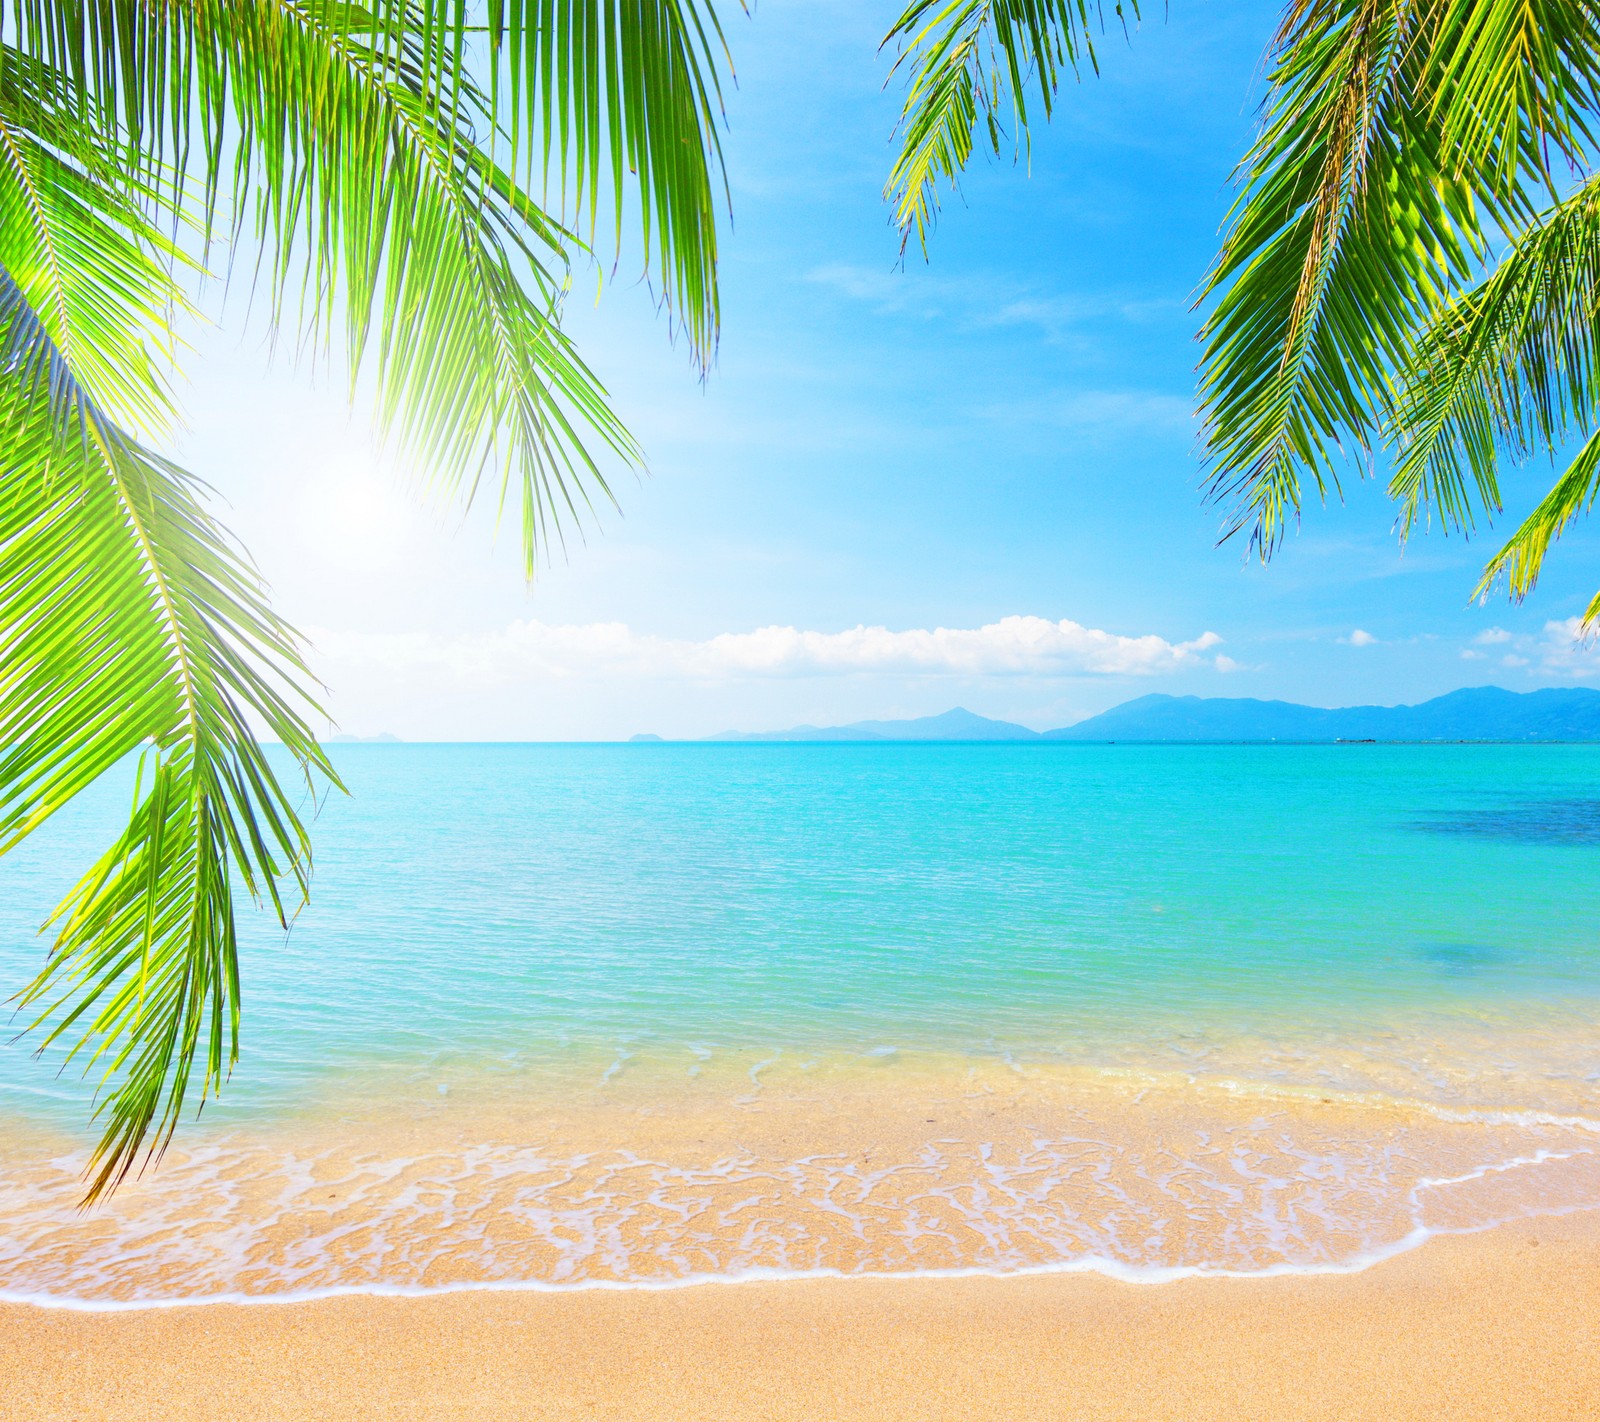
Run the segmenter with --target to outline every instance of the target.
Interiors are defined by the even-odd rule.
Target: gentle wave
[[[1389,1246],[1335,1262],[1308,1264],[1272,1264],[1254,1270],[1204,1266],[1129,1266],[1119,1261],[1094,1257],[1009,1269],[971,1267],[901,1271],[784,1270],[755,1268],[733,1273],[709,1273],[654,1280],[584,1280],[559,1284],[537,1279],[463,1280],[433,1285],[361,1284],[255,1294],[236,1292],[184,1296],[105,1299],[0,1289],[0,1303],[76,1312],[130,1312],[223,1305],[272,1306],[350,1297],[417,1298],[480,1292],[525,1292],[559,1294],[594,1291],[664,1291],[715,1285],[836,1280],[853,1280],[865,1283],[968,1278],[1019,1278],[1090,1273],[1135,1285],[1158,1285],[1196,1278],[1258,1279],[1358,1274],[1410,1251],[1436,1237],[1482,1233],[1516,1219],[1568,1216],[1600,1208],[1600,1201],[1554,1209],[1530,1209],[1463,1228],[1418,1228]]]
[[[733,1273],[692,1275],[660,1280],[586,1280],[568,1283],[528,1280],[459,1281],[429,1286],[381,1284],[345,1285],[263,1294],[234,1293],[129,1299],[97,1299],[0,1289],[0,1303],[83,1312],[121,1312],[216,1305],[280,1305],[347,1297],[385,1297],[412,1298],[475,1292],[572,1293],[586,1291],[660,1291],[719,1284],[831,1280],[890,1281],[969,1278],[1003,1278],[1092,1273],[1134,1284],[1161,1284],[1189,1278],[1257,1278],[1358,1273],[1420,1245],[1437,1234],[1478,1231],[1431,1231],[1419,1229],[1385,1250],[1334,1263],[1268,1266],[1255,1270],[1235,1270],[1197,1266],[1135,1268],[1113,1260],[1092,1258],[1004,1270],[976,1266],[896,1272],[870,1271],[752,1269]],[[1476,1228],[1493,1228],[1495,1221]]]
[[[19,1161],[0,1178],[0,1299],[59,1307],[122,1308],[486,1289],[656,1288],[757,1279],[945,1277],[1087,1271],[1150,1284],[1203,1275],[1247,1277],[1360,1270],[1441,1233],[1472,1232],[1511,1219],[1600,1207],[1600,1122],[1581,1115],[1322,1096],[1237,1082],[1099,1093],[1031,1080],[1006,1099],[987,1088],[937,1097],[901,1081],[879,1096],[765,1100],[761,1107],[683,1115],[572,1116],[535,1146],[503,1122],[450,1119],[460,1138],[411,1150],[405,1122],[343,1140],[276,1144],[235,1136],[192,1148],[88,1216],[67,1208],[83,1161],[77,1154]],[[720,1130],[756,1142],[737,1146],[695,1133]],[[574,1119],[591,1137],[590,1149],[573,1149]],[[633,1148],[616,1146],[623,1119]]]

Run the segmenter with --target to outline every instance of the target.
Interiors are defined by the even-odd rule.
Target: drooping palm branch
[[[366,6],[318,0],[13,1],[0,16],[0,853],[12,847],[102,774],[136,753],[143,761],[130,823],[56,911],[47,967],[23,995],[43,1036],[100,1074],[104,1125],[89,1188],[96,1196],[169,1141],[199,1068],[199,1096],[218,1088],[238,1053],[237,895],[264,897],[283,919],[305,895],[311,850],[300,813],[317,783],[337,783],[308,726],[314,709],[295,634],[273,614],[255,570],[211,518],[198,482],[155,450],[172,425],[172,328],[219,266],[244,260],[232,276],[296,349],[337,349],[384,426],[444,493],[470,497],[487,478],[517,508],[528,568],[606,486],[599,455],[636,459],[637,449],[559,324],[572,263],[589,260],[603,210],[620,253],[630,208],[660,301],[702,365],[715,349],[721,35],[709,0],[372,1]],[[308,789],[290,793],[261,749],[261,738],[281,740]]]
[[[1263,132],[1242,165],[1245,185],[1205,291],[1216,303],[1205,325],[1201,401],[1214,495],[1235,501],[1228,532],[1245,531],[1266,556],[1301,508],[1301,481],[1309,475],[1321,493],[1337,486],[1340,467],[1364,466],[1391,428],[1393,398],[1410,380],[1417,341],[1439,310],[1492,263],[1494,242],[1530,227],[1541,196],[1554,190],[1560,160],[1581,161],[1600,74],[1600,10],[1564,0],[1536,7],[1514,0],[1296,0],[1278,34]]]
[[[1261,133],[1240,166],[1242,189],[1201,296],[1208,305],[1199,396],[1212,497],[1230,505],[1224,537],[1240,532],[1267,558],[1300,513],[1307,479],[1325,497],[1351,466],[1363,473],[1380,453],[1392,454],[1403,530],[1431,506],[1448,526],[1470,526],[1473,506],[1498,511],[1497,461],[1555,449],[1597,431],[1588,350],[1593,316],[1591,254],[1575,245],[1592,206],[1586,192],[1600,91],[1600,4],[1576,0],[1290,0],[1271,48]],[[1085,8],[1063,4],[1026,8],[1042,17],[1042,32],[999,23],[984,5],[913,6],[896,26],[912,76],[891,190],[901,228],[924,231],[938,178],[955,176],[970,158],[974,121],[1030,73],[1048,96],[1056,70],[1032,64],[1035,53],[1072,55],[1088,27]],[[1487,570],[1481,592],[1505,572],[1514,596],[1531,588],[1549,542],[1594,495],[1588,444],[1576,464]],[[1552,206],[1577,177],[1584,190]],[[1011,113],[1024,132],[1028,116],[1018,104]]]
[[[1521,599],[1535,586],[1549,545],[1594,501],[1600,454],[1600,178],[1591,177],[1522,232],[1487,278],[1440,308],[1416,342],[1391,418],[1391,434],[1399,453],[1390,491],[1401,501],[1403,522],[1409,524],[1428,506],[1449,526],[1471,527],[1477,511],[1500,512],[1499,459],[1554,455],[1576,434],[1588,434],[1571,465],[1488,565],[1477,591],[1486,594],[1503,576],[1512,598]],[[1583,622],[1593,625],[1600,612],[1600,594],[1585,611]]]
[[[1085,64],[1097,71],[1095,33],[1105,29],[1106,7],[1098,0],[911,0],[882,43],[898,52],[894,70],[907,72],[907,89],[899,128],[900,148],[885,190],[905,245],[914,230],[925,253],[938,208],[940,183],[953,187],[972,156],[975,131],[981,118],[989,146],[998,156],[1009,131],[1017,142],[1027,139],[1029,93],[1036,90],[1045,120],[1051,116],[1062,71],[1078,75]],[[1139,0],[1112,0],[1111,13],[1120,24],[1139,19]]]

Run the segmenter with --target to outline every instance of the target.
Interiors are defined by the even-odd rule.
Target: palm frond
[[[1551,154],[1577,153],[1587,140],[1583,113],[1594,97],[1594,58],[1579,45],[1532,42],[1540,19],[1520,0],[1297,0],[1277,40],[1265,126],[1244,164],[1245,185],[1205,292],[1217,302],[1205,325],[1201,394],[1213,497],[1234,502],[1225,536],[1247,529],[1261,555],[1268,555],[1301,507],[1301,479],[1310,477],[1325,497],[1348,459],[1366,459],[1385,423],[1391,379],[1407,358],[1415,333],[1485,262],[1491,235],[1524,227],[1534,212],[1533,193],[1552,184]],[[1506,94],[1496,90],[1496,44],[1510,44],[1529,69]]]
[[[211,0],[157,8],[135,0],[16,0],[18,42],[46,57],[78,86],[78,120],[150,188],[164,181],[177,210],[196,192],[204,234],[251,235],[268,256],[251,281],[275,320],[322,344],[339,329],[355,390],[370,367],[380,421],[442,490],[473,495],[487,478],[504,504],[516,495],[527,570],[609,489],[599,455],[639,464],[640,453],[559,324],[570,263],[589,249],[533,197],[527,179],[561,188],[561,203],[594,220],[602,156],[609,154],[619,245],[627,174],[635,173],[646,253],[653,253],[665,298],[700,361],[709,361],[717,333],[715,174],[720,172],[717,18],[706,0],[604,0],[489,7],[486,26],[462,0],[377,0],[366,8],[331,0],[273,0],[254,6]]]
[[[1426,24],[1425,90],[1431,95],[1431,118],[1461,168],[1483,172],[1490,186],[1505,192],[1531,176],[1527,161],[1530,151],[1549,148],[1572,169],[1582,165],[1593,148],[1592,117],[1600,90],[1600,11],[1588,0],[1434,0]]]
[[[364,369],[371,371],[379,415],[429,478],[447,492],[475,493],[486,474],[506,494],[518,491],[525,558],[530,576],[538,557],[589,504],[589,488],[610,495],[590,438],[626,460],[637,461],[638,449],[610,409],[605,391],[559,327],[573,235],[548,218],[477,139],[495,128],[487,94],[463,77],[452,91],[453,114],[436,110],[416,82],[429,67],[426,36],[414,31],[372,39],[364,24],[331,7],[302,12],[262,6],[253,32],[236,23],[231,35],[238,52],[227,68],[254,73],[261,93],[237,114],[241,142],[254,157],[258,236],[274,257],[262,279],[277,318],[326,336],[338,322],[354,391]],[[257,58],[278,55],[278,68],[263,68]]]
[[[1534,589],[1551,542],[1557,540],[1570,522],[1591,507],[1600,493],[1600,432],[1591,435],[1564,474],[1486,567],[1474,595],[1482,598],[1490,594],[1501,578],[1506,579],[1508,594],[1518,602]],[[1600,593],[1595,594],[1583,616],[1583,631],[1592,635],[1600,625]]]
[[[1446,525],[1470,528],[1479,505],[1492,514],[1500,510],[1498,465],[1502,450],[1519,459],[1535,451],[1554,453],[1574,426],[1591,427],[1600,411],[1600,178],[1592,178],[1570,197],[1550,210],[1520,236],[1487,279],[1442,307],[1421,333],[1401,372],[1388,434],[1399,455],[1389,492],[1400,501],[1403,528],[1409,529],[1426,506],[1436,510]]]
[[[1029,92],[1036,89],[1044,118],[1049,119],[1062,70],[1077,75],[1085,64],[1097,70],[1094,33],[1105,29],[1104,7],[1099,0],[914,0],[896,20],[882,44],[898,47],[894,70],[910,69],[898,132],[899,150],[885,189],[905,246],[914,230],[924,253],[938,212],[940,183],[954,185],[970,160],[978,120],[983,119],[989,144],[998,156],[1007,127],[1020,141],[1027,136]],[[1139,19],[1139,0],[1115,0],[1111,12],[1119,23]]]
[[[1205,291],[1220,297],[1204,328],[1201,400],[1214,497],[1234,501],[1226,536],[1246,528],[1265,557],[1300,507],[1300,477],[1309,472],[1320,494],[1336,487],[1345,438],[1363,445],[1382,395],[1389,357],[1415,319],[1421,294],[1461,270],[1477,233],[1468,193],[1454,191],[1429,128],[1413,121],[1406,61],[1418,20],[1416,0],[1332,0],[1296,6],[1279,37],[1267,123],[1244,163],[1245,185]]]
[[[116,427],[77,379],[70,363],[16,283],[0,268],[0,721],[0,853],[6,852],[85,788],[139,752],[147,763],[127,827],[69,894],[50,921],[56,935],[44,969],[23,995],[46,1045],[64,1042],[68,1058],[99,1072],[105,1128],[92,1160],[89,1198],[114,1187],[136,1163],[142,1147],[158,1155],[172,1135],[199,1062],[201,1098],[217,1088],[236,1057],[239,994],[235,931],[235,887],[267,897],[282,919],[289,909],[280,879],[303,899],[310,859],[306,831],[256,737],[252,720],[282,742],[304,772],[336,781],[302,715],[306,675],[292,633],[269,611],[258,576],[206,514],[192,479]]]
[[[600,197],[609,195],[618,247],[622,244],[628,188],[635,189],[646,261],[656,263],[663,298],[675,312],[698,359],[707,361],[715,347],[721,312],[716,280],[718,203],[729,201],[718,126],[723,112],[721,68],[733,66],[712,0],[533,0],[525,4],[489,0],[487,30],[493,57],[491,107],[511,131],[517,159],[538,163],[546,192],[556,180],[593,233]],[[463,71],[458,58],[452,81],[460,84]]]
[[[273,128],[258,77],[282,85],[297,61],[294,55],[261,51],[253,41],[272,28],[302,24],[363,35],[370,49],[405,71],[406,81],[431,112],[456,118],[468,87],[487,87],[497,123],[513,149],[512,170],[553,178],[562,194],[593,217],[604,187],[615,201],[620,239],[624,189],[637,183],[642,235],[659,262],[663,284],[699,351],[707,351],[715,335],[715,195],[726,191],[718,130],[723,104],[721,70],[731,62],[713,0],[487,0],[371,0],[359,6],[335,0],[270,0],[257,7],[202,0],[158,8],[134,0],[11,0],[19,45],[65,72],[81,101],[80,120],[119,137],[129,165],[201,172],[217,196],[237,181],[227,139],[248,111]]]
[[[30,302],[77,377],[97,391],[100,403],[119,420],[156,434],[169,430],[175,414],[167,375],[172,353],[172,319],[189,309],[179,277],[194,278],[195,267],[149,215],[149,187],[108,163],[105,153],[75,121],[75,102],[59,72],[8,45],[0,45],[0,258],[16,293]]]

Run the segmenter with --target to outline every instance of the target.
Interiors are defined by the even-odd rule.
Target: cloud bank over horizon
[[[390,672],[438,671],[468,685],[495,686],[537,678],[601,674],[711,681],[727,679],[821,677],[888,674],[930,678],[1151,676],[1207,667],[1226,673],[1236,664],[1214,650],[1224,640],[1212,630],[1178,643],[1153,634],[1128,636],[1086,626],[1071,620],[1015,615],[975,628],[892,629],[865,624],[832,633],[775,625],[696,640],[668,638],[637,632],[622,622],[557,624],[522,618],[496,630],[449,636],[427,633],[356,633],[313,629],[309,637],[320,659],[335,664],[381,668]]]
[[[1539,633],[1517,633],[1495,626],[1478,633],[1459,655],[1465,661],[1495,661],[1499,667],[1514,671],[1527,671],[1530,675],[1556,677],[1566,681],[1590,679],[1600,674],[1600,648],[1593,637],[1586,635],[1581,617],[1547,620]]]

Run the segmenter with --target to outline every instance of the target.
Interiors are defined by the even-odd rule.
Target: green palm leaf
[[[175,413],[166,376],[172,345],[170,318],[188,307],[175,275],[196,270],[148,215],[149,186],[120,170],[76,123],[73,98],[59,73],[9,46],[0,46],[0,259],[18,296],[34,305],[74,375],[91,386],[116,417],[156,433],[169,429]]]
[[[1036,88],[1045,119],[1050,117],[1061,71],[1077,74],[1084,63],[1097,70],[1093,30],[1104,27],[1104,10],[1098,0],[914,0],[898,18],[882,43],[899,48],[895,71],[907,66],[909,75],[899,129],[900,147],[885,190],[905,245],[914,229],[924,252],[938,211],[940,182],[953,185],[971,158],[977,124],[982,118],[990,147],[998,155],[1008,123],[1020,140],[1027,132],[1029,91]],[[1139,0],[1115,0],[1111,11],[1118,21],[1139,17]]]
[[[662,298],[677,315],[698,359],[706,360],[715,347],[719,321],[716,215],[718,196],[727,199],[718,126],[723,104],[719,66],[731,64],[719,20],[709,0],[536,0],[524,5],[489,0],[487,29],[494,56],[494,92],[510,96],[502,113],[531,170],[535,153],[546,186],[555,176],[593,232],[600,197],[606,192],[613,210],[616,242],[621,246],[627,188],[635,187],[646,260],[656,262]]]
[[[1306,479],[1326,498],[1350,464],[1363,471],[1382,440],[1398,441],[1401,459],[1392,485],[1407,529],[1427,503],[1449,524],[1470,525],[1475,504],[1498,509],[1498,455],[1552,447],[1575,426],[1593,427],[1590,339],[1592,264],[1588,186],[1546,219],[1534,216],[1573,174],[1587,172],[1600,100],[1600,10],[1589,0],[1289,0],[1272,49],[1262,132],[1241,164],[1243,186],[1201,298],[1210,301],[1199,390],[1212,496],[1231,505],[1223,537],[1244,531],[1265,558],[1300,512]],[[1091,6],[1071,0],[916,0],[890,31],[910,72],[896,161],[886,191],[903,234],[927,241],[942,181],[952,182],[970,160],[980,119],[996,152],[1006,121],[1027,141],[1028,94],[1036,88],[1048,120],[1060,70],[1095,63]],[[1555,493],[1513,544],[1533,565],[1572,511]],[[1476,287],[1506,237],[1513,242],[1505,270]]]
[[[46,966],[22,998],[38,1009],[45,1045],[65,1039],[69,1057],[100,1069],[106,1129],[93,1157],[90,1199],[122,1180],[147,1139],[158,1154],[176,1126],[197,1056],[202,1062],[201,1095],[220,1085],[237,1052],[238,1004],[234,879],[286,916],[281,877],[304,895],[310,848],[296,809],[258,743],[252,719],[283,743],[304,772],[335,778],[299,711],[305,674],[291,633],[270,613],[258,578],[206,515],[190,478],[115,427],[80,386],[61,350],[10,276],[0,269],[0,415],[6,431],[6,462],[0,470],[0,747],[0,854],[12,847],[86,787],[141,749],[147,763],[128,826],[70,893],[51,919],[57,933]]]
[[[1549,148],[1571,165],[1580,166],[1593,141],[1591,118],[1600,81],[1600,16],[1588,0],[1434,0],[1426,9],[1418,34],[1427,47],[1422,87],[1431,97],[1431,116],[1460,169],[1481,172],[1490,186],[1505,193],[1525,180],[1543,186]]]
[[[1489,563],[1475,592],[1485,597],[1503,576],[1513,600],[1522,600],[1536,585],[1549,545],[1558,538],[1570,522],[1593,505],[1600,492],[1600,433],[1592,434],[1562,477]],[[1592,636],[1600,627],[1600,592],[1596,593],[1581,616],[1583,631]]]
[[[1600,179],[1592,178],[1522,235],[1488,278],[1444,307],[1421,335],[1401,378],[1389,432],[1400,453],[1390,491],[1401,502],[1403,526],[1410,528],[1426,507],[1435,510],[1447,526],[1472,527],[1479,506],[1492,515],[1500,511],[1499,462],[1503,455],[1555,454],[1575,430],[1593,431],[1600,418]],[[1592,432],[1577,457],[1485,570],[1476,593],[1485,595],[1504,576],[1511,596],[1519,600],[1534,588],[1550,544],[1595,499],[1600,443]],[[1584,615],[1589,622],[1600,609],[1599,597]]]
[[[1265,556],[1299,508],[1301,473],[1310,473],[1320,494],[1336,486],[1346,441],[1366,449],[1390,368],[1432,291],[1465,276],[1482,241],[1472,191],[1453,180],[1442,161],[1438,134],[1416,111],[1412,67],[1418,6],[1408,0],[1351,0],[1294,6],[1278,39],[1267,125],[1244,163],[1245,187],[1205,290],[1219,298],[1205,326],[1201,397],[1215,496],[1234,501],[1227,533],[1247,529]]]
[[[1418,338],[1402,372],[1388,434],[1400,453],[1389,491],[1401,501],[1403,523],[1409,528],[1424,507],[1433,507],[1448,526],[1471,527],[1478,504],[1492,514],[1501,508],[1497,469],[1502,449],[1519,458],[1536,451],[1554,453],[1573,427],[1594,423],[1600,386],[1600,180],[1590,179],[1571,197],[1541,216],[1516,242],[1487,279],[1441,308]]]
[[[451,97],[455,115],[434,111],[417,80],[428,64],[424,39],[386,36],[376,45],[363,29],[261,9],[262,29],[238,40],[243,56],[269,51],[279,56],[281,69],[262,75],[260,107],[279,127],[269,134],[253,111],[241,114],[241,131],[255,140],[262,203],[257,228],[276,258],[267,284],[280,320],[290,303],[301,328],[326,335],[339,323],[354,390],[364,368],[371,371],[380,416],[430,478],[447,491],[475,492],[486,472],[494,476],[502,495],[517,487],[529,574],[539,553],[588,502],[588,486],[610,495],[585,433],[628,460],[638,451],[609,408],[604,390],[559,328],[571,234],[546,217],[473,137],[495,122],[484,93],[462,78]]]
[[[1246,530],[1265,556],[1300,510],[1302,477],[1310,476],[1321,494],[1338,487],[1339,468],[1351,457],[1367,457],[1386,424],[1391,383],[1409,357],[1416,333],[1482,266],[1495,232],[1520,230],[1532,219],[1534,192],[1551,187],[1551,156],[1582,153],[1588,137],[1584,117],[1595,101],[1600,32],[1592,7],[1574,0],[1532,7],[1518,0],[1301,0],[1291,6],[1277,41],[1264,131],[1244,163],[1245,186],[1205,292],[1217,302],[1205,326],[1201,397],[1214,496],[1234,502],[1227,533]]]
[[[570,263],[590,256],[571,226],[585,216],[592,231],[603,186],[614,210],[619,251],[629,191],[636,194],[647,269],[654,265],[663,299],[702,365],[713,353],[720,314],[716,283],[721,31],[709,0],[550,0],[478,10],[462,0],[378,0],[367,7],[330,0],[275,0],[246,6],[213,0],[156,8],[135,0],[24,0],[17,6],[19,43],[72,77],[80,122],[152,185],[166,174],[175,204],[195,195],[205,235],[252,236],[267,256],[252,282],[276,319],[322,341],[340,335],[354,390],[369,366],[380,418],[443,490],[475,493],[487,473],[505,496],[518,493],[528,569],[595,492],[610,498],[597,453],[638,461],[639,451],[611,412],[605,391],[559,329]]]

